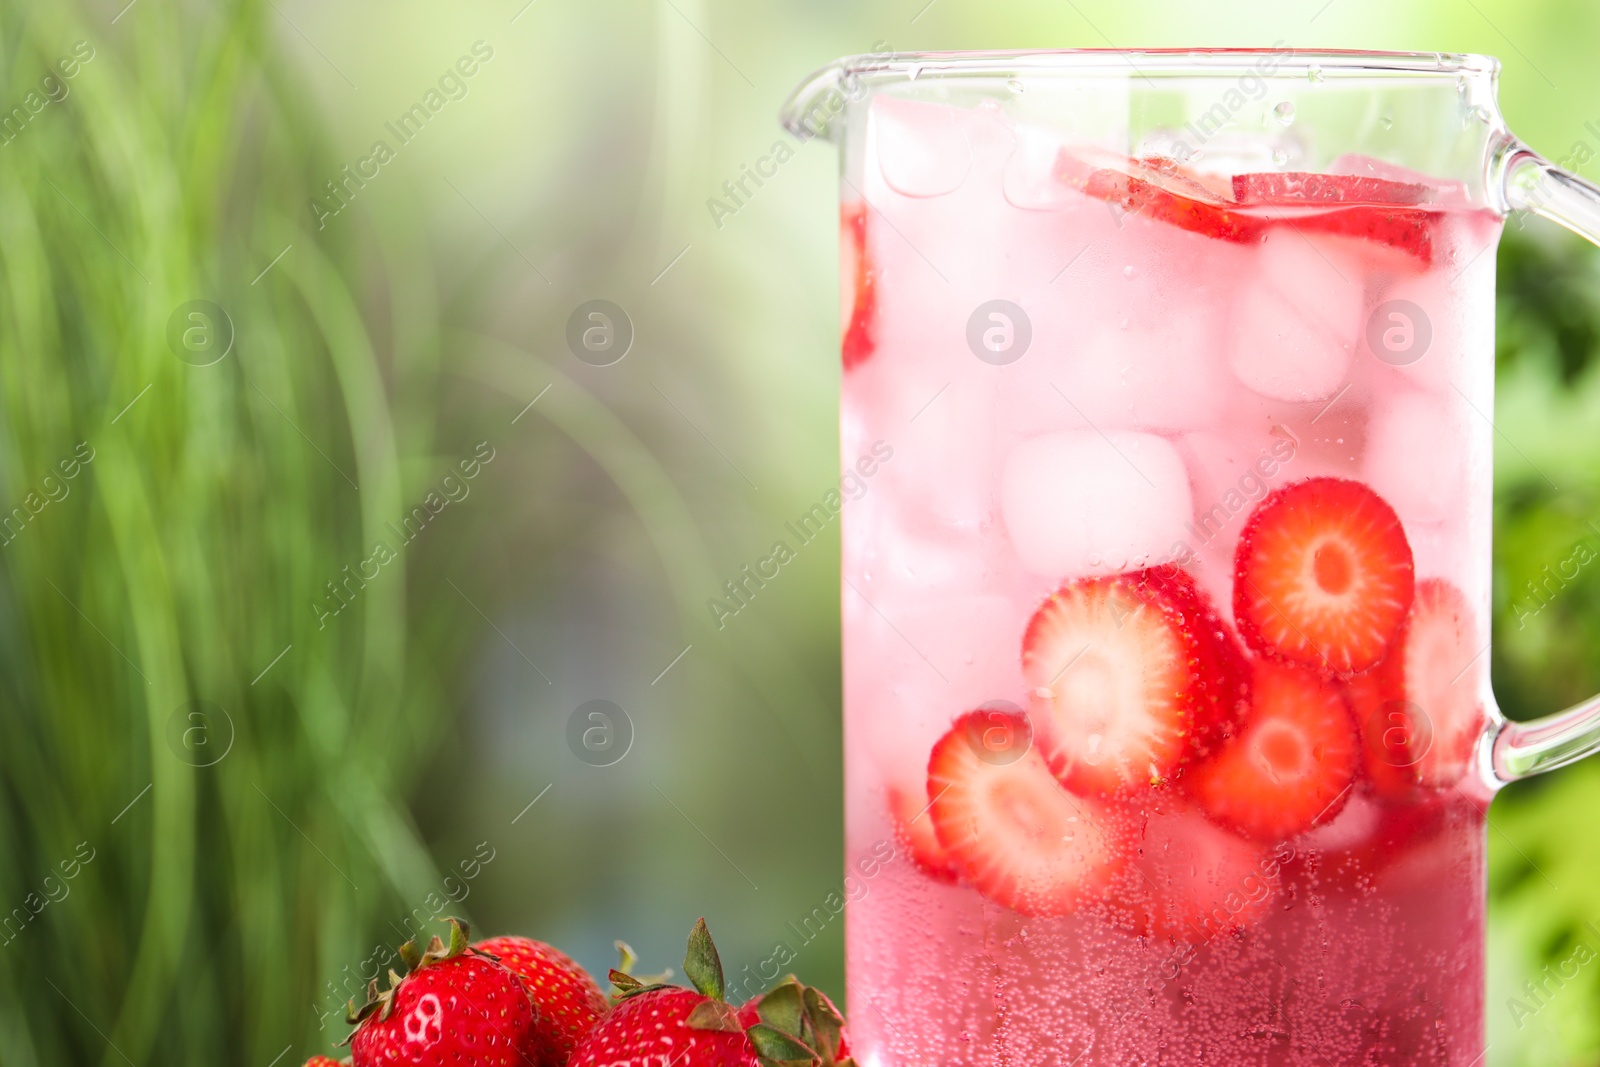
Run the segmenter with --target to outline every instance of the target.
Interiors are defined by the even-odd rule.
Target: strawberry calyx
[[[753,1003],[760,1021],[746,1030],[764,1059],[780,1063],[790,1063],[800,1060],[825,1067],[855,1067],[855,1061],[848,1055],[844,1030],[844,1019],[826,995],[816,988],[806,986],[791,974]],[[802,1051],[811,1057],[793,1056],[786,1059],[779,1058],[779,1054]]]
[[[792,975],[741,1010],[727,1002],[725,978],[720,957],[702,916],[689,935],[683,969],[694,990],[704,998],[686,1017],[684,1025],[697,1030],[745,1034],[763,1067],[855,1067],[854,1061],[844,1056],[844,1020],[824,994],[802,984]],[[618,1003],[649,992],[680,987],[661,981],[647,981],[627,973],[632,953],[619,942],[624,967],[611,969],[609,978],[618,991],[613,998]],[[757,1022],[749,1022],[752,1004]]]
[[[470,924],[454,917],[449,917],[450,936],[447,944],[435,934],[424,948],[419,946],[415,938],[399,946],[397,950],[405,970],[400,974],[391,968],[388,972],[389,986],[380,991],[377,978],[369,982],[366,1001],[358,1007],[352,999],[347,1006],[346,1022],[356,1027],[376,1013],[380,1022],[388,1018],[393,1009],[394,995],[404,979],[424,968],[442,961],[470,954],[498,962],[498,956],[470,947]]]

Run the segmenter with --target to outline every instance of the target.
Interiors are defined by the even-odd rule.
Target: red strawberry
[[[877,300],[876,293],[876,273],[867,250],[867,206],[863,203],[843,206],[841,213],[841,253],[842,319],[845,324],[842,340],[842,362],[845,370],[850,370],[870,357],[875,349]]]
[[[1252,925],[1264,915],[1278,888],[1282,854],[1276,850],[1269,852],[1211,823],[1198,813],[1171,808],[1150,811],[1141,830],[1128,897],[1144,910],[1149,931],[1156,936],[1201,945],[1222,934]]]
[[[1414,206],[1424,202],[1432,195],[1428,186],[1363,176],[1287,172],[1237,174],[1232,181],[1233,198],[1243,208],[1267,208],[1266,218],[1304,232],[1320,232],[1370,241],[1397,249],[1411,257],[1409,263],[1403,259],[1393,265],[1399,269],[1425,267],[1431,263],[1433,234],[1441,215],[1432,209]]]
[[[1486,719],[1484,696],[1486,671],[1474,670],[1486,651],[1486,639],[1475,622],[1472,610],[1461,590],[1442,579],[1427,579],[1417,584],[1415,600],[1401,635],[1398,652],[1404,665],[1404,699],[1428,725],[1432,744],[1417,753],[1416,778],[1426,786],[1443,789],[1455,785],[1467,771]]]
[[[1200,695],[1190,747],[1193,758],[1202,758],[1217,744],[1230,735],[1249,707],[1252,667],[1235,633],[1204,591],[1190,574],[1170,564],[1143,572],[1142,583],[1174,606],[1196,644],[1196,670]]]
[[[1025,915],[1064,915],[1102,894],[1121,860],[1105,807],[1071,795],[1060,786],[1031,742],[1031,731],[1026,718],[981,710],[964,714],[935,746],[930,757],[928,787],[936,833],[965,880],[991,899]],[[1004,733],[1009,740],[997,743],[996,733]]]
[[[1195,767],[1187,782],[1191,792],[1210,815],[1250,836],[1267,841],[1282,841],[1333,817],[1347,798],[1360,763],[1359,737],[1346,704],[1337,687],[1314,672],[1269,660],[1256,661],[1250,711],[1237,736],[1208,761]]]
[[[1403,628],[1386,659],[1364,673],[1349,678],[1345,683],[1345,695],[1362,736],[1366,785],[1374,793],[1388,800],[1404,800],[1413,796],[1420,781],[1419,762],[1433,745],[1432,721],[1407,699],[1404,678]],[[1417,588],[1419,595],[1425,583],[1419,583]]]
[[[757,1052],[736,1018],[706,1029],[691,1023],[691,1018],[723,1019],[712,1012],[694,1013],[716,1002],[695,991],[671,985],[642,990],[620,1002],[579,1042],[569,1062],[574,1067],[633,1067],[672,1064],[676,1067],[758,1067]]]
[[[412,969],[396,981],[391,971],[391,988],[379,994],[373,981],[368,1003],[350,1020],[358,1025],[351,1039],[354,1067],[453,1067],[460,1063],[527,1067],[523,1052],[534,1020],[534,1008],[520,979],[504,966],[468,948],[468,927],[452,918],[450,943],[447,949],[437,939],[419,956],[414,942],[402,947],[401,954]]]
[[[915,793],[892,786],[886,791],[890,814],[897,842],[906,849],[915,865],[935,881],[953,884],[957,879],[957,870],[950,856],[939,842],[933,824],[925,789],[920,789]]]
[[[480,941],[472,947],[479,952],[498,957],[499,962],[521,978],[535,1008],[535,1019],[525,1050],[538,1067],[562,1067],[567,1061],[575,1044],[608,1008],[606,997],[590,975],[574,961],[558,950],[542,942],[518,936],[503,936]]]
[[[791,974],[768,992],[752,998],[737,1010],[740,1023],[748,1027],[764,1022],[784,1033],[794,1035],[815,1052],[819,1062],[814,1067],[855,1066],[851,1059],[843,1016],[825,993],[818,989],[803,985]]]
[[[769,1021],[764,997],[758,1010],[759,1022],[750,1023],[724,999],[724,977],[721,962],[702,918],[691,933],[683,969],[696,988],[645,984],[622,971],[612,970],[610,978],[620,991],[620,1001],[579,1041],[568,1064],[575,1067],[760,1067],[762,1059],[783,1061],[817,1061],[819,1055],[796,1034],[805,1027],[797,1020],[794,1031],[787,1031]],[[805,1002],[802,993],[780,995],[773,1008],[788,998]]]
[[[1366,670],[1384,658],[1411,605],[1414,592],[1413,555],[1398,516],[1382,498],[1360,482],[1319,476],[1283,487],[1263,499],[1246,524],[1236,552],[1235,617],[1246,643],[1260,652],[1343,675]]]
[[[1132,159],[1096,149],[1079,147],[1070,150],[1063,148],[1057,156],[1055,174],[1062,182],[1095,198],[1117,205],[1134,214],[1143,215],[1205,236],[1237,242],[1249,242],[1259,237],[1266,227],[1265,221],[1234,210],[1227,188],[1206,185],[1204,179],[1169,160],[1154,158]]]
[[[348,1067],[349,1060],[340,1061],[324,1055],[314,1055],[305,1062],[304,1067]]]
[[[1220,620],[1188,576],[1177,577],[1162,570],[1070,582],[1049,598],[1033,617],[1023,638],[1023,670],[1031,689],[1042,754],[1053,772],[1065,785],[1082,794],[1131,793],[1169,778],[1188,757],[1207,746],[1238,704],[1240,674],[1231,665]]]
[[[1234,201],[1242,205],[1265,204],[1289,206],[1323,203],[1378,205],[1418,205],[1431,199],[1431,189],[1426,185],[1358,175],[1338,175],[1309,172],[1251,172],[1234,175],[1231,182]]]

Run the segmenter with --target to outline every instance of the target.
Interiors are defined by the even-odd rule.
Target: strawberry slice
[[[841,210],[841,280],[842,320],[845,324],[841,345],[843,366],[847,370],[858,366],[871,356],[875,349],[877,302],[874,270],[867,249],[867,205],[862,204],[845,204]]]
[[[1203,596],[1190,581],[1147,571],[1067,583],[1035,613],[1023,637],[1023,666],[1039,728],[1039,745],[1046,761],[1061,782],[1082,795],[1135,793],[1165,780],[1199,748],[1204,748],[1225,716],[1221,644],[1201,635],[1218,622],[1204,617]]]
[[[1360,482],[1320,476],[1283,487],[1270,494],[1254,511],[1241,534],[1235,558],[1235,617],[1245,642],[1259,652],[1339,674],[1352,674],[1372,667],[1385,657],[1414,596],[1414,557],[1397,514],[1382,498]]]
[[[1400,638],[1403,654],[1405,699],[1431,727],[1431,746],[1419,753],[1416,766],[1418,780],[1424,785],[1441,790],[1455,785],[1467,771],[1486,719],[1483,691],[1486,684],[1483,670],[1473,670],[1485,652],[1485,639],[1476,623],[1470,606],[1461,590],[1440,578],[1419,581],[1412,609]]]
[[[1361,757],[1358,735],[1347,706],[1337,687],[1312,671],[1270,660],[1257,660],[1250,712],[1240,731],[1214,758],[1194,768],[1188,787],[1207,812],[1251,837],[1269,841],[1282,841],[1333,817],[1348,797]]]
[[[1189,743],[1192,758],[1203,758],[1231,734],[1249,709],[1252,668],[1239,639],[1210,598],[1189,573],[1168,564],[1145,571],[1142,576],[1143,585],[1174,606],[1196,644],[1195,670],[1199,688],[1194,723]]]
[[[1065,184],[1095,198],[1204,236],[1242,243],[1256,239],[1264,231],[1265,221],[1234,211],[1228,188],[1208,185],[1203,178],[1170,160],[1153,157],[1134,159],[1082,146],[1059,151],[1054,175]]]
[[[1025,915],[1064,915],[1099,897],[1119,868],[1122,855],[1108,810],[1090,801],[1070,795],[1055,779],[1032,743],[1027,718],[982,710],[961,715],[934,748],[929,761],[928,793],[932,800],[931,812],[938,839],[956,864],[962,878],[991,900]],[[998,747],[992,739],[1002,718],[1010,743]]]
[[[1138,927],[1158,937],[1202,946],[1219,935],[1251,926],[1266,915],[1280,885],[1280,867],[1291,851],[1266,850],[1214,825],[1198,813],[1174,808],[1149,811],[1132,865],[1137,876],[1127,897],[1141,914]]]
[[[1372,668],[1345,681],[1344,692],[1353,716],[1361,731],[1366,786],[1375,795],[1391,801],[1404,801],[1414,796],[1420,783],[1419,763],[1433,745],[1432,721],[1405,697],[1403,638],[1403,629],[1388,657]],[[1419,595],[1424,583],[1418,583]]]
[[[950,884],[957,882],[958,873],[953,860],[938,840],[924,790],[910,791],[891,786],[887,791],[888,806],[897,843],[905,850],[916,867],[935,881]]]
[[[1292,171],[1288,172],[1253,172],[1234,175],[1232,179],[1233,199],[1241,205],[1265,204],[1283,206],[1303,206],[1310,204],[1419,205],[1431,199],[1431,190],[1427,185],[1359,175],[1342,175]]]

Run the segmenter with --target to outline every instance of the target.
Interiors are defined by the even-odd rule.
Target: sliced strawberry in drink
[[[1207,185],[1203,179],[1173,161],[1153,157],[1134,159],[1086,146],[1060,150],[1055,167],[1056,177],[1068,186],[1133,213],[1146,216],[1209,237],[1238,242],[1253,241],[1262,231],[1265,221],[1234,211],[1226,187]]]
[[[1237,174],[1232,180],[1232,195],[1237,207],[1264,219],[1308,233],[1322,233],[1371,241],[1406,252],[1417,269],[1431,264],[1434,231],[1441,216],[1437,210],[1420,206],[1432,197],[1432,190],[1426,185],[1366,176],[1299,172],[1267,173]],[[1405,270],[1404,259],[1389,266]],[[1258,209],[1265,209],[1265,214],[1255,214]]]
[[[1390,653],[1376,666],[1345,681],[1344,690],[1354,718],[1361,731],[1366,786],[1377,796],[1394,801],[1406,800],[1414,795],[1420,782],[1419,762],[1433,744],[1431,720],[1405,698],[1403,632],[1396,638]]]
[[[843,333],[841,346],[843,366],[847,371],[859,365],[872,355],[876,342],[876,315],[877,311],[876,276],[867,248],[867,207],[865,203],[843,205],[841,212],[841,286]]]
[[[1261,204],[1285,206],[1302,206],[1310,204],[1419,205],[1431,199],[1431,190],[1427,185],[1359,175],[1328,174],[1312,172],[1251,172],[1232,176],[1233,199],[1242,206]]]
[[[925,790],[910,791],[891,786],[887,791],[888,806],[897,844],[904,849],[914,865],[930,878],[943,883],[957,882],[957,869],[951,857],[938,840]]]
[[[1281,864],[1293,851],[1265,849],[1213,824],[1198,812],[1172,809],[1149,812],[1134,857],[1128,897],[1146,914],[1151,935],[1200,946],[1225,933],[1251,926],[1265,914],[1279,887]]]
[[[1361,760],[1358,736],[1347,705],[1335,685],[1313,671],[1265,659],[1256,661],[1250,712],[1238,735],[1208,761],[1193,768],[1188,780],[1189,789],[1209,814],[1253,838],[1281,842],[1332,818],[1347,799]]]
[[[1420,783],[1435,788],[1447,788],[1456,784],[1467,771],[1486,718],[1481,671],[1473,671],[1486,651],[1485,641],[1463,593],[1449,582],[1434,578],[1417,583],[1415,600],[1401,636],[1404,668],[1405,699],[1429,725],[1432,744],[1418,756],[1416,768]]]
[[[997,746],[991,740],[1000,713],[980,710],[962,715],[934,748],[929,761],[928,793],[932,800],[931,812],[938,839],[954,861],[961,877],[989,899],[1025,915],[1064,915],[1099,897],[1121,865],[1123,852],[1108,809],[1069,793],[1055,780],[1038,751],[1031,746],[1029,722],[1021,716],[1009,716],[1009,744]]]
[[[1252,668],[1236,634],[1192,575],[1174,566],[1160,566],[1143,572],[1142,580],[1146,588],[1166,599],[1183,619],[1186,631],[1195,639],[1195,670],[1198,686],[1193,729],[1189,743],[1191,758],[1200,759],[1231,735],[1249,709]]]
[[[1150,571],[1069,582],[1047,600],[1031,619],[1023,640],[1023,670],[1030,687],[1040,750],[1052,771],[1068,787],[1087,796],[1137,792],[1168,779],[1193,752],[1199,735],[1207,735],[1218,714],[1219,679],[1201,677],[1200,669],[1218,654],[1212,645],[1202,641],[1199,613],[1180,585],[1151,579]]]
[[[1417,582],[1413,605],[1388,657],[1374,669],[1346,681],[1346,692],[1363,734],[1368,779],[1374,792],[1390,800],[1415,799],[1419,787],[1448,788],[1460,780],[1469,766],[1486,717],[1480,693],[1481,678],[1470,670],[1486,651],[1464,594],[1448,582],[1434,578]]]
[[[1345,479],[1317,477],[1279,488],[1262,501],[1245,525],[1235,556],[1235,618],[1245,642],[1259,652],[1344,675],[1369,669],[1385,657],[1407,613],[1414,594],[1414,563],[1411,549],[1396,512],[1366,485]]]

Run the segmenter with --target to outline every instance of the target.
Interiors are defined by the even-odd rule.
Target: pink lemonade
[[[893,450],[843,525],[848,870],[894,843],[897,857],[847,911],[852,1043],[862,1067],[1451,1064],[1468,1067],[1484,1052],[1484,807],[1480,735],[1487,715],[1494,253],[1501,220],[1455,184],[1359,156],[1338,157],[1316,172],[1285,167],[1246,145],[1178,161],[1153,151],[1115,152],[1024,125],[990,100],[967,108],[883,94],[866,106],[844,185],[843,461]]]

